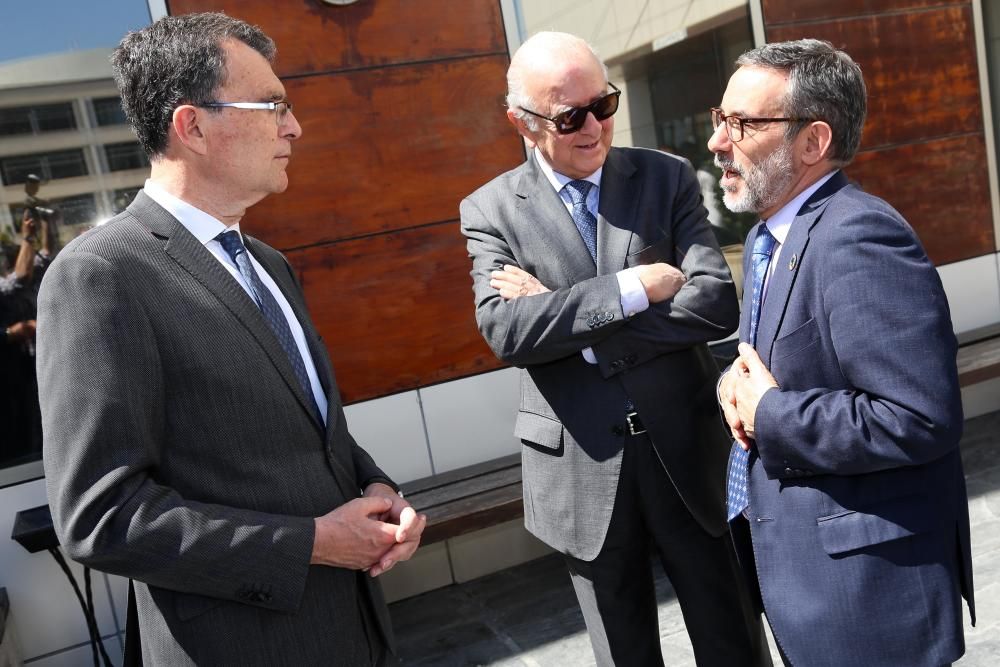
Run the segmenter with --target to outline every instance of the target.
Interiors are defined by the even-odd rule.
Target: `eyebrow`
[[[605,92],[599,94],[584,104],[574,106],[568,105],[561,105],[557,108],[558,110],[553,113],[554,116],[572,109],[585,107],[607,96],[609,93],[606,89]],[[604,88],[608,89],[608,84],[606,84]]]

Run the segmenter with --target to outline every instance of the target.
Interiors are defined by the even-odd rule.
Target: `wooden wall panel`
[[[827,19],[836,19],[855,16],[950,5],[968,4],[968,0],[838,0],[834,2],[830,0],[762,0],[762,6],[764,21],[769,24]]]
[[[973,258],[991,251],[994,246],[985,146],[979,134],[956,137],[900,146],[885,150],[861,153],[847,170],[848,175],[863,185],[865,190],[884,198],[904,216],[916,230],[932,261],[937,265]]]
[[[504,114],[503,99],[507,58],[501,55],[288,80],[285,84],[289,98],[294,101],[304,136],[293,144],[293,156],[289,166],[289,188],[283,196],[266,199],[250,211],[247,218],[264,241],[285,249],[457,218],[460,199],[502,171],[524,160],[523,144]]]
[[[828,40],[847,51],[862,66],[869,92],[869,112],[860,154],[847,172],[863,186],[895,206],[918,232],[932,260],[938,265],[993,253],[995,248],[986,166],[986,153],[971,0],[762,0],[766,36],[769,42],[812,37]]]
[[[497,368],[501,366],[482,339],[475,324],[470,262],[457,220],[451,222],[294,251],[287,255],[301,278],[310,312],[331,354],[344,399],[349,403]]]
[[[276,71],[283,80],[304,134],[293,146],[288,190],[251,208],[245,221],[248,232],[285,251],[303,282],[311,313],[332,355],[343,396],[352,403],[494,369],[501,366],[482,340],[474,323],[470,265],[456,218],[461,197],[524,160],[523,144],[507,121],[503,104],[508,57],[499,0],[364,0],[346,7],[331,7],[317,0],[167,0],[170,13],[219,10],[260,25],[278,44]]]
[[[864,148],[916,141],[924,138],[982,131],[982,118],[979,94],[978,74],[971,7],[965,6],[909,13],[891,14],[805,25],[789,24],[767,29],[767,40],[772,42],[809,37],[828,40],[849,53],[862,68],[869,94],[869,113],[863,140]]]
[[[276,71],[280,76],[297,75],[490,53],[506,53],[506,44],[498,0],[363,0],[353,5],[340,7],[328,5],[318,0],[278,0],[267,2],[248,0],[167,0],[170,14],[220,10],[232,16],[260,25],[277,44],[279,53]]]

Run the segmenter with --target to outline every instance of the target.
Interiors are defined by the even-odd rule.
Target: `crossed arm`
[[[735,329],[738,319],[738,307],[730,274],[706,219],[694,176],[684,169],[678,171],[677,193],[668,210],[655,212],[669,229],[679,267],[660,261],[634,267],[651,304],[649,309],[627,320],[622,312],[618,282],[614,274],[596,276],[567,287],[546,284],[526,262],[518,259],[496,218],[503,214],[495,210],[483,210],[477,200],[465,199],[461,206],[462,229],[468,240],[468,250],[472,260],[477,322],[485,339],[500,359],[519,366],[548,362],[576,354],[589,347],[594,349],[602,374],[608,377],[624,370],[611,362],[631,354],[640,364],[662,354],[723,337]],[[559,267],[559,257],[539,257],[539,269]],[[599,319],[595,327],[592,314],[613,313],[615,317]]]

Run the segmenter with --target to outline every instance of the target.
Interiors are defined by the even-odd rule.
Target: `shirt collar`
[[[147,195],[172,215],[190,232],[195,236],[200,243],[205,244],[215,239],[220,233],[230,230],[240,231],[238,222],[228,228],[218,219],[177,197],[169,192],[161,185],[151,179],[146,179],[143,189]]]
[[[600,181],[603,170],[603,165],[590,175],[582,179],[573,179],[555,171],[543,156],[540,150],[536,146],[533,152],[536,160],[540,168],[550,183],[557,192],[561,192],[564,186],[569,182],[573,180],[585,180],[591,183],[598,188],[600,187]]]
[[[801,208],[810,197],[825,183],[832,177],[837,170],[833,170],[820,178],[800,193],[780,209],[765,222],[768,229],[780,244],[784,244],[786,238],[792,224]]]

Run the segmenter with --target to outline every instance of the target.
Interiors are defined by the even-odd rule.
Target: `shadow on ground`
[[[558,555],[550,555],[467,583],[454,585],[390,605],[397,638],[401,664],[410,666],[496,665],[506,667],[584,667],[595,663],[566,568]],[[1000,411],[966,421],[962,450],[968,488],[973,539],[974,571],[979,627],[966,626],[968,651],[959,664],[963,667],[992,667],[1000,663]],[[657,564],[655,570],[663,655],[667,667],[695,665],[679,609],[668,581]]]

